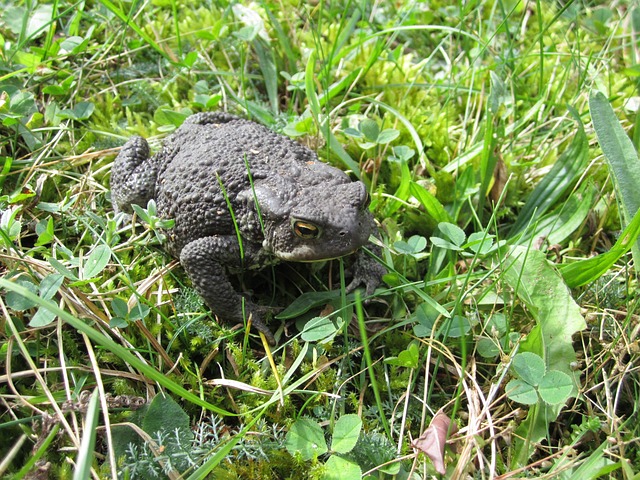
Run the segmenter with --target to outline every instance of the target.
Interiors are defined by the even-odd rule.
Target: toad
[[[111,194],[116,210],[131,213],[133,203],[145,208],[150,200],[155,200],[159,217],[174,220],[174,225],[167,233],[166,250],[180,261],[195,289],[218,318],[230,322],[241,322],[250,319],[252,325],[265,335],[270,344],[275,344],[275,338],[264,322],[264,309],[235,291],[228,277],[229,272],[265,267],[278,261],[309,262],[332,259],[352,254],[367,244],[375,228],[365,184],[352,180],[341,170],[320,162],[313,151],[254,122],[221,112],[193,114],[165,141],[161,151],[151,157],[146,139],[134,136],[124,145],[116,159],[111,171]],[[367,295],[371,295],[381,280],[384,268],[361,251],[357,255],[348,292],[364,284]]]

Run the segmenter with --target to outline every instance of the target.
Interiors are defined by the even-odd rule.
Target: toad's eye
[[[311,239],[318,238],[320,234],[320,229],[315,225],[311,223],[303,221],[297,220],[292,223],[293,230],[296,235],[297,236],[303,239]]]

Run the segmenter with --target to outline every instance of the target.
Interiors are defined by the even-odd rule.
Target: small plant
[[[137,216],[145,223],[147,224],[154,233],[158,242],[162,243],[165,239],[165,235],[161,231],[172,228],[175,222],[172,220],[163,219],[157,216],[157,207],[154,199],[150,199],[146,209],[134,204],[132,207]]]
[[[112,300],[111,305],[113,314],[109,324],[113,328],[125,328],[132,322],[143,320],[147,317],[150,311],[149,307],[140,303],[136,303],[130,310],[127,303],[127,302],[120,298],[117,297]]]
[[[387,129],[381,130],[377,123],[373,120],[369,119],[364,119],[358,123],[357,128],[353,128],[349,127],[344,130],[344,133],[349,136],[358,140],[361,148],[367,150],[380,145],[385,145],[398,138],[400,132],[395,129]]]
[[[340,417],[334,425],[330,448],[327,444],[324,432],[321,426],[313,420],[305,418],[298,419],[291,427],[286,437],[285,445],[288,452],[304,461],[315,460],[329,452],[329,456],[324,465],[323,475],[319,478],[325,480],[349,480],[362,477],[362,472],[360,466],[342,456],[353,450],[358,440],[362,427],[362,420],[356,414],[347,414]]]
[[[563,405],[571,395],[574,385],[570,376],[558,370],[546,370],[545,362],[539,355],[529,352],[524,352],[516,354],[510,367],[518,378],[512,380],[506,385],[505,390],[507,397],[517,402],[527,405],[532,405],[542,401],[549,405]]]

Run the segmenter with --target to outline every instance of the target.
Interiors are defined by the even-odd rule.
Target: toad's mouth
[[[275,256],[284,261],[307,263],[309,263],[332,260],[344,257],[355,253],[359,248],[354,248],[340,252],[322,255],[310,248],[301,247],[291,251],[279,251],[273,252]]]

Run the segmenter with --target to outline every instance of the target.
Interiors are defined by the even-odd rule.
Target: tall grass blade
[[[276,64],[274,53],[270,46],[260,38],[256,38],[253,43],[254,48],[258,57],[258,61],[262,74],[272,111],[275,113],[279,112],[278,79]]]
[[[390,429],[389,424],[384,412],[383,403],[381,398],[380,391],[374,371],[374,364],[368,340],[361,299],[360,298],[359,292],[356,291],[356,299],[355,303],[362,344],[364,351],[364,359],[366,364],[366,368],[369,375],[371,387],[372,388],[378,409],[378,415],[381,423],[386,432],[390,437]]]
[[[113,13],[128,26],[150,46],[163,57],[170,62],[177,65],[179,62],[174,58],[151,38],[145,31],[132,20],[132,18],[121,9],[109,0],[100,0],[101,4]]]
[[[82,438],[76,461],[73,480],[82,480],[91,478],[91,469],[96,438],[96,428],[98,423],[99,413],[99,397],[98,390],[95,389],[89,401],[85,421]]]
[[[330,118],[321,118],[321,108],[314,81],[315,75],[316,52],[312,51],[306,66],[305,75],[305,92],[307,96],[308,105],[311,113],[319,127],[320,131],[328,143],[330,150],[334,152],[343,163],[348,168],[369,187],[370,182],[367,178],[362,176],[357,162],[351,158],[349,154],[345,151],[331,131],[330,124]]]
[[[631,140],[623,129],[606,97],[600,92],[592,93],[589,99],[589,106],[595,132],[612,174],[615,189],[618,201],[621,207],[623,226],[628,225],[640,207],[640,160]],[[640,268],[640,243],[636,241],[635,245],[631,247],[636,271]]]
[[[578,287],[593,282],[608,271],[615,263],[635,245],[640,234],[640,209],[635,215],[629,225],[625,228],[615,244],[609,251],[600,255],[568,264],[559,265],[559,269],[563,277],[566,284],[571,288]]]
[[[30,473],[38,461],[48,452],[52,442],[56,438],[60,428],[60,424],[55,424],[36,452],[31,454],[23,466],[12,478],[12,480],[20,480]]]

